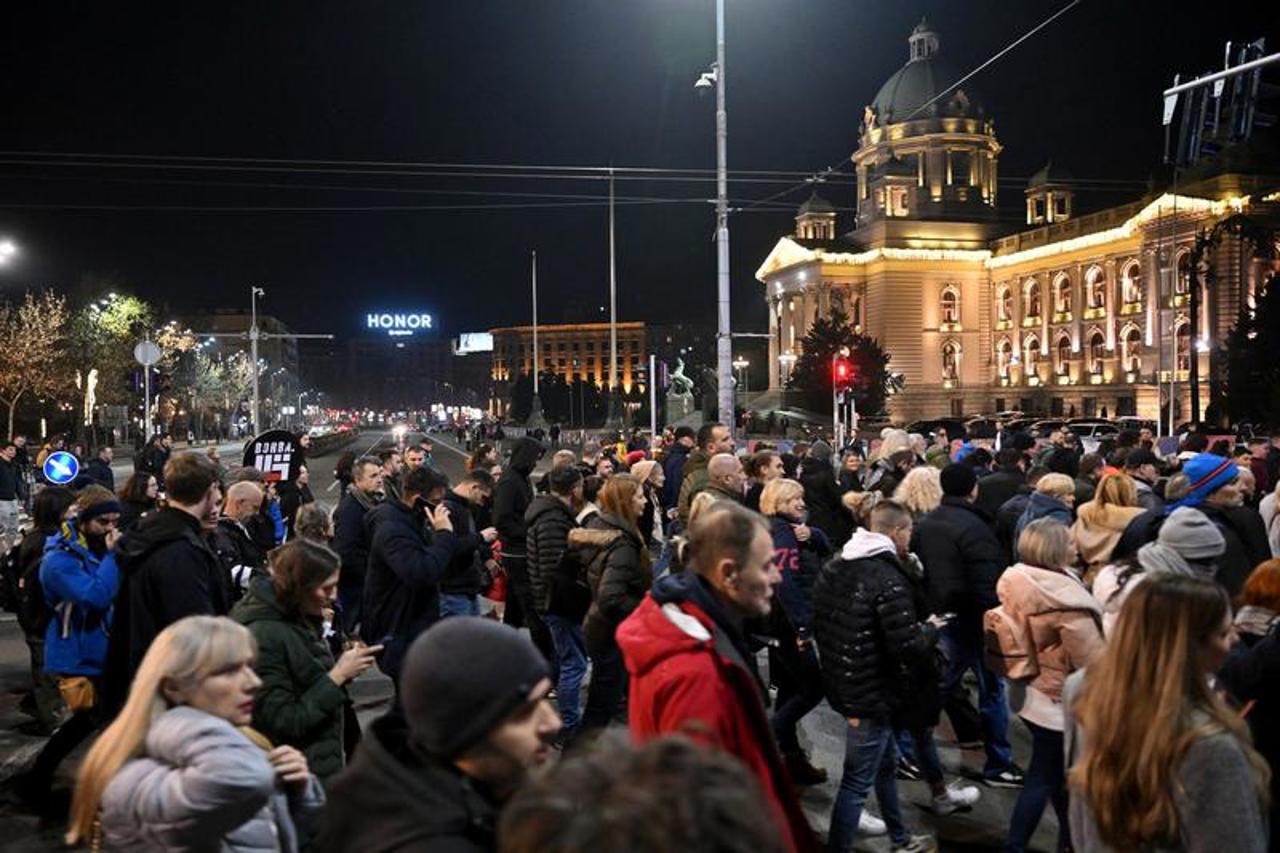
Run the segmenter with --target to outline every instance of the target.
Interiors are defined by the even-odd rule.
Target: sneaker
[[[937,850],[935,841],[932,836],[926,835],[913,835],[904,844],[893,844],[890,849],[894,853],[932,853]]]
[[[1024,783],[1024,772],[1013,764],[1009,767],[994,774],[984,774],[983,782],[990,787],[1003,788],[1021,788]]]
[[[872,814],[864,810],[860,816],[858,831],[862,836],[879,836],[887,833],[887,827],[884,821]]]
[[[800,787],[804,787],[822,784],[828,780],[828,774],[826,770],[813,765],[803,753],[791,753],[785,756],[785,764],[794,784]]]
[[[956,744],[957,748],[966,751],[976,751],[984,749],[984,743],[980,740],[968,740],[966,741],[958,741]]]
[[[923,774],[919,766],[912,761],[901,756],[898,760],[895,771],[896,778],[900,780],[911,781],[917,781],[923,778]]]
[[[932,797],[932,810],[936,815],[943,816],[952,814],[962,809],[970,809],[980,798],[980,792],[977,787],[953,783],[947,787],[944,794]]]

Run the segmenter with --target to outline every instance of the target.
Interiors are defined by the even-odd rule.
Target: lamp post
[[[746,372],[749,367],[749,362],[745,357],[739,356],[733,360],[732,366],[738,373],[738,383],[741,387],[741,394],[745,397],[747,390],[747,377]]]
[[[724,0],[716,0],[716,62],[709,71],[703,73],[695,84],[695,89],[703,93],[714,86],[716,97],[716,142],[717,164],[716,234],[717,250],[717,401],[721,421],[733,422],[732,355],[731,351],[729,241],[727,193],[727,117],[725,91],[725,23]]]

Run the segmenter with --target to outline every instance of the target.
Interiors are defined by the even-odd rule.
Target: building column
[[[794,326],[794,320],[792,308],[792,294],[784,292],[780,297],[782,307],[781,330],[782,338],[781,345],[784,352],[789,350],[795,352],[799,339],[795,337],[795,345],[792,341]]]
[[[1146,257],[1142,259],[1140,268],[1146,268],[1146,280],[1145,309],[1146,325],[1144,339],[1146,346],[1152,346],[1155,342],[1154,338],[1159,310],[1159,286],[1160,272],[1158,258],[1153,249],[1148,249],[1145,253]]]
[[[774,298],[767,298],[766,301],[769,318],[768,326],[769,332],[768,362],[769,390],[774,390],[780,387],[779,356],[781,352],[779,346],[779,333],[777,309],[778,300]]]
[[[1075,273],[1072,277],[1071,294],[1073,321],[1073,344],[1076,353],[1081,355],[1083,342],[1082,338],[1083,316],[1086,304],[1084,297],[1084,265],[1077,263]]]
[[[819,315],[824,317],[829,315],[830,311],[831,297],[831,284],[826,282],[817,285],[818,291],[818,309]]]
[[[1108,350],[1114,352],[1118,347],[1117,337],[1120,301],[1119,284],[1117,274],[1117,261],[1113,258],[1107,258],[1103,265],[1105,277],[1106,325],[1106,337]]]

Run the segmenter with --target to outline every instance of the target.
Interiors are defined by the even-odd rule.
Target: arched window
[[[1023,288],[1024,308],[1024,316],[1031,318],[1036,318],[1040,316],[1041,310],[1041,297],[1039,283],[1034,279],[1028,279],[1024,284]]]
[[[1175,369],[1180,372],[1186,372],[1190,370],[1191,347],[1191,327],[1189,321],[1182,319],[1175,328]]]
[[[1058,315],[1071,313],[1072,307],[1071,282],[1069,276],[1062,274],[1055,279],[1053,285],[1053,291],[1054,313]]]
[[[1189,251],[1183,251],[1177,256],[1176,267],[1176,274],[1174,287],[1176,295],[1184,295],[1189,294],[1190,290],[1191,260],[1191,255]]]
[[[996,353],[996,357],[998,372],[998,376],[1002,378],[1009,378],[1013,353],[1012,344],[1009,339],[1004,338],[997,344]]]
[[[1098,330],[1094,330],[1090,335],[1088,341],[1088,351],[1089,371],[1093,374],[1101,374],[1103,370],[1103,364],[1105,356],[1105,340],[1102,332]]]
[[[1141,372],[1142,338],[1140,330],[1135,326],[1131,326],[1123,333],[1122,342],[1122,358],[1127,371],[1135,373]]]
[[[941,351],[943,379],[955,381],[958,377],[961,348],[958,342],[949,340],[943,344]]]
[[[948,286],[943,289],[940,299],[941,319],[942,324],[958,324],[960,320],[960,298],[958,290],[953,286]]]
[[[1063,335],[1058,338],[1055,348],[1055,372],[1060,375],[1067,375],[1069,372],[1069,365],[1072,354],[1071,341],[1068,335]]]
[[[850,312],[850,321],[856,330],[860,330],[862,326],[862,300],[858,297],[852,298],[852,306]]]
[[[1106,307],[1106,277],[1102,268],[1094,266],[1086,274],[1086,299],[1088,307],[1092,309],[1101,309]]]
[[[1122,275],[1122,301],[1126,304],[1136,304],[1142,302],[1142,278],[1140,265],[1135,259],[1124,267]]]
[[[1040,346],[1040,342],[1036,336],[1032,335],[1026,338],[1023,343],[1023,360],[1027,374],[1031,374],[1035,372],[1039,364],[1041,355]]]
[[[1013,312],[1012,297],[1011,289],[1006,286],[1001,286],[997,291],[996,300],[997,320],[1004,322],[1012,321]]]

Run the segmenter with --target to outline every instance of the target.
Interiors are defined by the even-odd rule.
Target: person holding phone
[[[345,739],[359,734],[344,731],[345,685],[372,666],[381,647],[356,644],[335,660],[322,636],[323,615],[336,598],[341,559],[326,546],[301,538],[275,549],[270,556],[270,575],[254,576],[246,595],[233,609],[231,617],[248,628],[257,643],[258,655],[255,669],[262,681],[255,700],[253,726],[274,743],[292,745],[303,752],[313,773],[323,781],[342,769],[346,758]]]
[[[365,581],[361,637],[364,643],[385,645],[378,666],[398,684],[401,661],[413,640],[439,619],[439,586],[446,573],[458,544],[448,507],[441,503],[449,484],[446,475],[426,465],[401,473],[399,501],[388,501],[369,512],[366,522],[371,532],[370,556]]]

